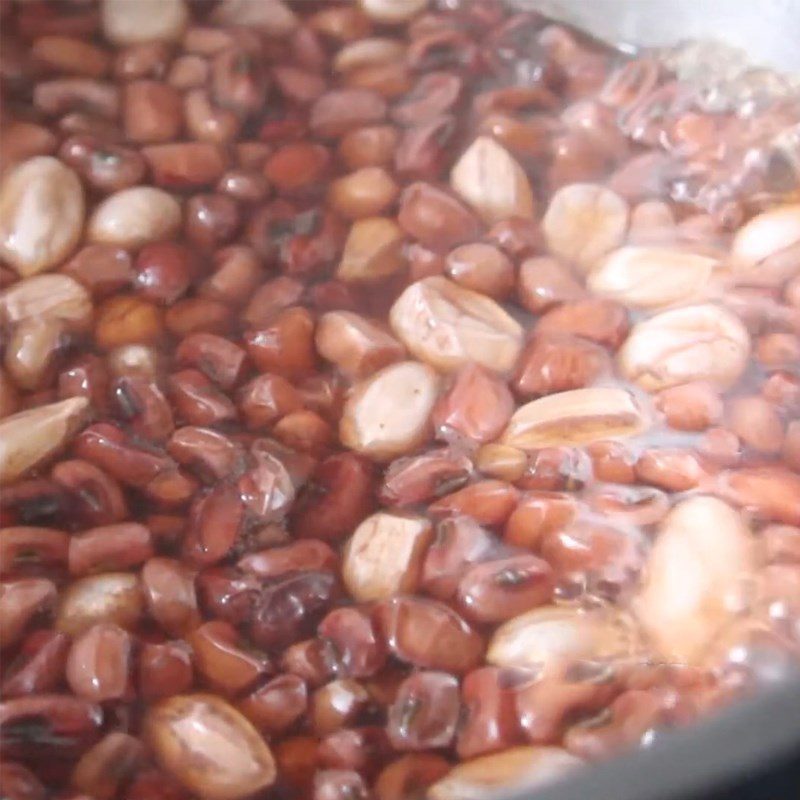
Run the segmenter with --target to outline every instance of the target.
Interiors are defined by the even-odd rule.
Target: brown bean
[[[338,154],[342,161],[352,170],[368,167],[380,166],[385,167],[391,164],[398,141],[398,131],[391,125],[375,125],[355,128],[341,138],[338,145]]]
[[[241,42],[221,51],[213,59],[211,65],[211,91],[214,102],[221,108],[231,110],[239,116],[244,117],[260,108],[264,105],[268,87],[267,78],[263,64],[256,53]]]
[[[162,79],[166,72],[172,51],[166,43],[157,41],[142,41],[140,42],[132,42],[118,50],[114,59],[113,68],[114,77],[123,82],[150,78],[156,80]]]
[[[177,138],[181,127],[181,109],[180,96],[175,89],[161,82],[150,80],[135,80],[127,83],[124,90],[123,111],[123,122],[127,138],[138,143],[163,142]]]
[[[103,297],[125,288],[130,284],[133,277],[132,261],[128,252],[122,248],[104,244],[89,244],[80,249],[60,270],[87,288],[94,297]]]
[[[309,124],[314,133],[323,138],[337,138],[355,128],[380,123],[385,119],[387,109],[385,100],[376,92],[366,89],[342,89],[331,91],[324,95],[311,106]]]
[[[157,186],[173,190],[183,190],[213,185],[218,181],[227,166],[227,158],[219,146],[209,142],[185,142],[153,145],[142,148],[141,152],[149,167],[153,182]]]
[[[227,143],[234,139],[240,130],[241,122],[235,113],[231,110],[218,108],[213,105],[207,89],[201,88],[189,90],[184,96],[183,103],[183,114],[187,130],[194,139],[221,144]]]
[[[139,565],[151,557],[153,553],[151,533],[145,526],[135,523],[121,523],[93,528],[71,538],[70,543],[68,560],[70,572],[75,575],[82,575],[112,570],[120,570]]]
[[[372,166],[359,169],[332,182],[328,191],[328,203],[342,216],[352,219],[357,219],[379,215],[392,205],[399,192],[397,185],[382,167]]]
[[[775,407],[762,397],[753,395],[734,398],[728,407],[726,416],[730,429],[748,446],[761,453],[774,454],[780,452],[783,441],[783,422]]]
[[[667,423],[678,430],[698,431],[705,430],[721,421],[723,410],[722,400],[718,392],[710,384],[700,381],[683,384],[665,389],[656,396],[655,405],[665,415]]]
[[[577,336],[558,334],[538,334],[531,339],[520,357],[513,386],[520,395],[527,397],[551,394],[589,386],[611,371],[611,362],[606,351],[598,345]]]
[[[458,673],[464,672],[475,666],[481,657],[483,650],[483,641],[458,614],[442,603],[426,599],[407,597],[396,597],[384,601],[377,606],[375,612],[377,622],[385,638],[389,650],[394,656],[419,668],[436,669]]]
[[[108,70],[110,65],[110,58],[107,52],[101,48],[87,43],[76,37],[51,35],[38,37],[33,43],[30,54],[47,69],[56,72],[62,71],[68,73],[85,75],[94,78],[102,78]]]
[[[621,305],[609,300],[593,298],[589,299],[567,302],[549,311],[541,317],[536,326],[537,333],[559,333],[576,335],[610,348],[615,349],[622,343],[627,334],[629,326],[627,313]]]
[[[210,65],[206,59],[198,55],[186,54],[175,58],[169,68],[166,78],[167,83],[174,89],[181,91],[203,87],[207,82],[210,71]]]
[[[113,800],[121,785],[129,781],[145,761],[144,745],[137,738],[125,733],[113,732],[108,734],[99,742],[84,753],[72,772],[71,783],[77,789],[100,800]]]
[[[38,578],[26,578],[2,584],[2,591],[0,595],[0,620],[3,624],[0,636],[0,646],[6,648],[17,644],[24,634],[28,625],[40,615],[48,612],[53,606],[56,599],[55,585],[49,580]]]
[[[33,102],[36,108],[46,115],[57,116],[78,110],[94,114],[106,119],[116,119],[120,106],[120,90],[114,84],[93,79],[76,77],[74,78],[61,78],[40,82],[34,87]]]
[[[179,562],[171,559],[157,557],[149,559],[144,565],[141,574],[142,588],[149,612],[159,625],[170,634],[178,636],[183,635],[197,627],[199,620],[193,573]]]

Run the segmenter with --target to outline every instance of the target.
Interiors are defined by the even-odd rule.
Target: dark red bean
[[[460,579],[458,589],[458,602],[467,617],[480,623],[499,622],[511,618],[546,602],[550,599],[554,586],[554,578],[552,570],[547,562],[532,555],[519,555],[472,566]]]
[[[76,765],[71,778],[72,785],[77,789],[99,800],[107,800],[116,796],[121,786],[127,783],[145,762],[145,748],[141,741],[128,734],[120,732],[113,732],[108,734],[84,754]]]
[[[323,460],[315,471],[310,482],[299,495],[293,511],[293,525],[298,535],[307,538],[320,538],[326,540],[339,540],[351,532],[355,527],[373,508],[374,471],[370,462],[352,453],[341,453]]]
[[[146,440],[163,441],[169,437],[175,426],[169,403],[156,383],[146,377],[137,375],[125,375],[112,382],[111,390],[113,411],[116,418],[125,423],[133,433]]]
[[[239,210],[234,200],[226,195],[215,193],[193,195],[187,203],[184,219],[184,228],[187,239],[200,250],[214,249],[231,241],[239,228],[241,220]],[[219,176],[215,175],[208,182],[215,182]]]
[[[353,728],[344,728],[329,734],[322,739],[318,752],[318,760],[324,767],[336,769],[352,769],[370,779],[378,772],[392,754],[392,748],[384,728],[372,725]]]
[[[69,494],[73,513],[88,526],[107,525],[123,521],[128,515],[128,507],[119,483],[106,473],[90,462],[79,459],[74,459],[61,462],[54,467],[51,474],[54,481],[64,488]]]
[[[232,402],[207,378],[205,374],[196,369],[185,369],[168,376],[168,393],[177,413],[178,418],[192,425],[208,426],[236,419],[236,409]]]
[[[336,578],[330,572],[309,572],[293,573],[274,579],[265,585],[255,601],[250,629],[250,635],[257,644],[268,649],[284,646],[297,641],[312,631],[316,622],[334,600],[337,592]]]
[[[154,700],[183,693],[191,689],[194,679],[191,648],[184,641],[169,641],[162,643],[144,643],[139,652],[138,663],[138,687],[142,697],[148,700]]]
[[[282,547],[275,547],[246,555],[237,564],[237,568],[262,578],[269,578],[284,575],[290,572],[310,570],[335,572],[338,568],[339,560],[337,555],[329,545],[322,541],[310,539],[294,542]]]
[[[142,588],[149,614],[167,633],[177,636],[185,635],[199,624],[199,618],[194,581],[195,574],[180,562],[169,558],[156,557],[148,559],[141,571]]]
[[[43,578],[23,578],[0,584],[0,644],[2,648],[13,646],[22,638],[28,626],[38,618],[48,613],[54,607],[57,597],[56,585],[51,581]]]
[[[298,675],[284,674],[273,678],[240,701],[236,707],[259,729],[272,734],[283,732],[301,718],[308,708],[308,695],[305,682]]]
[[[396,697],[388,712],[388,723],[387,728],[390,740],[397,750],[418,750],[448,747],[454,737],[459,717],[460,705],[458,681],[455,677],[443,672],[420,671],[405,680],[400,686]]]
[[[397,459],[391,463],[385,472],[383,482],[379,490],[379,499],[386,505],[409,506],[428,501],[461,487],[468,481],[472,470],[472,463],[467,457],[447,448],[442,448],[422,455]]]
[[[99,705],[84,699],[64,694],[42,694],[35,696],[17,698],[0,703],[0,737],[4,758],[41,759],[40,763],[46,763],[48,759],[68,759],[76,757],[97,738],[103,719],[103,710]]]
[[[415,753],[403,756],[390,764],[382,770],[373,787],[376,800],[403,800],[424,796],[428,787],[450,772],[451,766],[443,757],[432,754]]]
[[[69,648],[69,639],[65,634],[50,630],[38,630],[28,635],[21,645],[17,657],[5,665],[2,683],[2,693],[4,697],[11,698],[26,695],[46,694],[57,690],[63,681],[67,655]]]
[[[46,800],[47,792],[36,776],[31,771],[21,764],[9,761],[0,762],[0,793],[9,800]]]
[[[70,572],[74,575],[84,575],[98,572],[121,571],[141,564],[153,555],[153,547],[151,534],[148,528],[138,523],[120,523],[93,528],[70,538],[68,561]]]
[[[428,593],[442,600],[450,599],[455,595],[462,577],[473,564],[488,560],[497,554],[498,543],[489,533],[468,516],[458,515],[441,521],[437,524],[435,537],[424,558],[421,577],[421,586]]]
[[[66,566],[69,546],[69,535],[58,529],[24,526],[0,528],[0,572],[3,576],[24,573],[27,568],[49,568]]]
[[[314,773],[313,800],[369,800],[369,791],[366,783],[359,773],[353,770],[325,769]]]
[[[516,687],[520,680],[525,680],[526,674],[518,674],[511,670],[494,667],[482,667],[466,674],[462,684],[463,713],[458,732],[457,751],[460,758],[472,758],[476,756],[505,749],[521,741],[516,708]]]
[[[355,678],[365,678],[376,674],[384,665],[386,658],[386,650],[383,643],[377,635],[369,615],[356,607],[335,609],[324,617],[317,629],[318,635],[332,644],[337,658],[337,670],[340,675]]]
[[[198,497],[193,501],[189,518],[189,530],[184,542],[184,555],[194,563],[200,565],[208,565],[216,563],[225,557],[233,547],[242,528],[244,513],[244,503],[235,487],[220,483],[208,492]]]
[[[412,597],[396,597],[379,603],[376,609],[376,619],[390,652],[396,657],[417,667],[457,673],[464,672],[475,666],[482,656],[484,645],[480,636],[454,611],[442,603],[436,601]]]
[[[605,665],[578,664],[565,670],[563,674],[545,675],[521,684],[516,689],[516,705],[520,727],[529,741],[539,745],[560,740],[567,726],[583,719],[591,719],[605,708],[619,691],[619,686],[612,671]]]
[[[382,122],[386,115],[387,108],[385,100],[376,92],[366,89],[341,89],[330,91],[317,100],[311,107],[309,121],[311,131],[322,138],[336,138],[354,128]]]
[[[186,426],[174,431],[167,444],[167,451],[178,463],[187,467],[203,481],[210,484],[225,478],[235,479],[246,469],[244,449],[239,443],[219,432],[211,429],[193,426]]]
[[[239,634],[233,626],[226,622],[218,620],[203,623],[189,634],[188,639],[193,655],[193,665],[200,677],[214,690],[227,695],[234,695],[251,688],[256,681],[270,670],[270,663],[266,657],[251,650],[245,650],[239,640]]]
[[[175,352],[175,357],[179,365],[193,367],[203,372],[206,376],[223,389],[230,390],[238,383],[244,373],[246,356],[243,350],[227,339],[208,333],[195,333],[185,338]]]
[[[137,255],[135,262],[135,285],[139,293],[147,299],[170,306],[187,291],[197,271],[195,257],[189,248],[177,242],[159,242],[143,246]]]

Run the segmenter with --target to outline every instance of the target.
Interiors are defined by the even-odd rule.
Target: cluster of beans
[[[348,2],[132,0],[2,1],[0,219],[0,575],[0,795],[11,800],[233,800],[250,797],[296,800],[460,800],[541,782],[696,719],[794,667],[800,648],[800,207],[781,137],[800,117],[787,98],[710,111],[651,56],[625,57],[533,13],[515,13],[493,0],[355,0]],[[746,172],[732,173],[739,153],[758,142]]]

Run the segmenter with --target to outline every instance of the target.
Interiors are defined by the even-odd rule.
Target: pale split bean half
[[[108,39],[118,45],[128,45],[149,42],[174,41],[180,37],[188,21],[188,8],[184,0],[102,0],[102,20],[103,32]]]
[[[510,793],[531,790],[555,780],[585,764],[581,759],[558,747],[539,747],[519,746],[473,759],[457,765],[443,778],[428,789],[427,796],[432,800],[483,800],[494,792]]]
[[[13,481],[63,448],[87,421],[90,401],[84,397],[77,397],[21,411],[0,421],[0,483]]]
[[[379,460],[388,460],[411,451],[429,438],[432,432],[431,415],[438,393],[439,380],[435,371],[425,364],[414,361],[405,361],[386,367],[355,386],[345,405],[340,424],[340,438],[344,445]]]
[[[596,294],[613,299],[631,308],[647,310],[660,308],[672,305],[703,300],[713,271],[718,262],[713,258],[678,249],[659,247],[627,246],[614,251],[600,261],[587,278],[587,287]]]
[[[539,398],[519,408],[512,417],[501,439],[505,444],[527,450],[533,450],[552,446],[584,444],[594,441],[635,436],[645,431],[653,422],[652,414],[641,399],[636,399],[631,392],[623,389],[607,387],[591,387],[560,392]]]
[[[533,218],[535,203],[528,176],[518,162],[495,140],[486,136],[479,136],[462,155],[452,169],[450,179],[451,188],[466,202],[474,208],[485,222],[490,225],[511,217]]]
[[[513,618],[499,627],[491,638],[486,661],[497,666],[539,669],[548,672],[562,664],[577,661],[612,661],[629,659],[641,649],[640,635],[634,620],[620,609],[604,606],[588,609],[566,606],[544,606]]]
[[[452,371],[471,361],[475,362],[494,372],[505,373],[513,368],[522,349],[523,329],[495,300],[459,286],[443,277],[433,276],[418,281],[407,288],[396,301],[390,310],[390,322],[395,333],[412,354],[440,370]]]
[[[668,310],[636,324],[618,353],[618,365],[623,376],[649,392],[653,392],[691,381],[704,380],[721,389],[728,388],[736,382],[746,368],[750,352],[750,337],[745,327],[737,316],[715,304],[700,304]]]
[[[414,593],[418,585],[422,559],[433,534],[431,522],[424,517],[397,513],[379,512],[369,517],[360,524],[347,544],[344,552],[342,574],[345,585],[352,596],[359,602],[372,602],[387,599],[393,595]]]
[[[16,283],[0,294],[0,320],[12,325],[29,320],[55,320],[75,329],[82,329],[90,322],[92,314],[92,302],[88,291],[74,279],[66,275],[58,274],[47,274],[26,278]]]
[[[405,351],[401,344],[386,330],[377,323],[350,311],[331,311],[321,316],[318,321],[315,334],[315,344],[320,355],[337,366],[342,373],[356,379],[367,377],[370,373],[404,357]]]
[[[386,37],[369,37],[347,44],[339,50],[333,60],[333,69],[338,72],[347,73],[360,68],[380,64],[385,64],[404,59],[406,49],[399,41]]]
[[[125,247],[138,247],[149,242],[168,238],[180,228],[182,216],[180,206],[175,198],[163,190],[146,186],[139,186],[120,191],[110,196],[97,206],[89,222],[89,237],[92,241],[113,244]]]
[[[623,243],[628,226],[629,216],[629,207],[626,201],[610,189],[595,184],[577,183],[565,186],[554,194],[542,220],[542,227],[549,250],[555,255],[573,263],[584,273],[589,272],[602,257]]]
[[[773,208],[757,215],[738,230],[732,242],[730,254],[730,265],[735,279],[740,283],[753,286],[778,287],[800,272],[800,203]]]
[[[98,623],[112,623],[126,629],[133,629],[140,621],[144,612],[144,598],[139,577],[132,573],[102,573],[77,580],[70,584],[63,593],[55,619],[55,628],[74,637]]]
[[[299,27],[300,21],[290,6],[280,0],[260,0],[256,3],[251,0],[223,0],[214,10],[211,16],[212,22],[225,26],[238,26],[254,28],[272,37],[280,38],[289,35]]]
[[[649,638],[664,658],[688,664],[697,664],[716,635],[741,610],[742,592],[756,565],[754,541],[741,515],[724,501],[708,496],[698,496],[679,502],[663,521],[646,564],[644,581],[633,602],[633,610]]]
[[[404,24],[427,8],[429,0],[359,0],[361,7],[370,18],[379,24],[394,25]]]
[[[403,252],[404,233],[394,220],[386,217],[367,217],[354,222],[347,237],[336,274],[340,280],[367,283],[381,280],[396,272],[404,266],[406,262]]]
[[[146,715],[143,726],[145,737],[153,749],[159,762],[191,792],[209,800],[236,800],[262,790],[271,785],[276,777],[276,766],[270,749],[260,734],[242,714],[220,697],[208,694],[176,695],[151,708]]]
[[[53,268],[65,259],[78,243],[83,229],[85,212],[84,193],[77,174],[52,156],[36,156],[20,164],[5,176],[0,187],[0,254],[23,278]]]

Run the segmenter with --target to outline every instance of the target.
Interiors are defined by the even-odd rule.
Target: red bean
[[[63,681],[69,644],[69,639],[65,634],[50,630],[41,630],[30,633],[21,644],[19,655],[7,665],[2,684],[3,697],[10,698],[21,696],[45,694],[57,690]]]
[[[396,697],[388,713],[388,732],[391,743],[399,750],[415,750],[445,747],[449,745],[455,734],[460,708],[458,685],[456,678],[446,673],[426,671],[421,671],[406,679],[400,686]]]
[[[553,588],[553,576],[548,563],[534,556],[522,555],[495,561],[491,561],[471,567],[460,580],[458,590],[458,602],[466,616],[478,622],[498,622],[508,619],[545,602],[549,599]]]
[[[153,554],[152,541],[150,532],[145,526],[135,523],[120,523],[94,528],[72,537],[70,541],[68,561],[70,572],[75,575],[81,575],[110,570],[122,570],[141,564]]]
[[[305,537],[338,540],[346,535],[372,510],[373,470],[368,462],[356,454],[344,453],[329,457],[320,463],[310,482],[299,495],[294,514],[294,525],[298,535]]]
[[[103,718],[103,711],[100,706],[85,699],[65,694],[44,694],[36,696],[16,698],[0,704],[0,741],[3,745],[4,757],[12,759],[18,757],[28,759],[32,758],[47,759],[74,758],[97,738]]]
[[[95,702],[122,699],[128,690],[132,643],[129,633],[112,623],[97,623],[90,628],[73,641],[66,664],[66,675],[68,684],[75,694]]]
[[[421,668],[436,669],[459,673],[466,671],[475,665],[482,655],[483,643],[480,637],[466,622],[447,606],[436,601],[407,597],[397,597],[380,603],[376,609],[376,618],[390,652],[399,659]]]
[[[149,613],[154,620],[167,632],[173,635],[183,635],[192,630],[199,624],[199,618],[193,573],[176,560],[160,557],[152,557],[144,564],[141,574],[142,586]]]
[[[288,728],[305,713],[308,705],[308,697],[305,683],[300,677],[290,674],[284,674],[273,678],[239,702],[238,708],[256,727],[270,733],[279,733]]]
[[[337,655],[337,668],[340,674],[355,678],[371,677],[383,667],[386,657],[385,647],[377,635],[369,616],[359,609],[352,607],[336,609],[327,614],[320,623],[317,630],[319,636],[332,644]]]
[[[742,116],[692,102],[693,88],[665,53],[630,58],[539,13],[510,11],[492,0],[360,0],[352,3],[220,2],[1,2],[3,98],[8,109],[0,171],[0,474],[6,477],[0,499],[1,795],[106,800],[231,800],[256,793],[314,800],[450,800],[599,758],[717,709],[799,660],[790,638],[800,614],[800,308],[798,179],[782,149],[796,119],[773,95],[783,76],[762,79],[764,99]],[[670,644],[638,630],[654,613],[651,585],[670,558],[672,509],[687,491],[721,504],[744,540],[726,629],[676,627]],[[583,425],[574,442],[537,436],[537,408],[578,418],[577,405],[616,393],[633,395],[643,423],[604,440]],[[650,265],[694,258],[698,274],[632,275],[636,253]],[[389,376],[427,375],[408,410]],[[411,419],[414,434],[386,444]],[[681,605],[666,592],[664,619]]]
[[[482,667],[468,673],[463,680],[461,693],[462,707],[462,722],[458,730],[457,751],[461,758],[469,758],[486,753],[504,749],[518,742],[521,738],[516,714],[516,685],[526,676],[517,674],[510,670],[494,667]]]
[[[222,621],[212,621],[205,623],[194,629],[187,638],[193,653],[193,662],[195,669],[208,685],[224,694],[234,695],[248,689],[262,676],[268,672],[269,662],[266,657],[245,650],[239,643],[239,634],[229,623]]]

